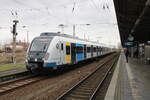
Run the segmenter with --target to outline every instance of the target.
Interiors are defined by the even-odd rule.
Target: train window
[[[89,47],[87,47],[87,53],[90,53],[91,52],[91,48]]]
[[[101,47],[99,47],[99,52],[101,52]]]
[[[97,52],[99,52],[99,47],[97,45]]]
[[[66,46],[66,54],[69,55],[70,53],[70,46]]]
[[[98,53],[98,49],[99,49],[97,45],[96,48]]]
[[[98,45],[98,52],[100,52],[100,47]]]
[[[91,52],[93,52],[93,45],[91,45]]]
[[[63,43],[61,43],[61,50],[63,50]]]
[[[94,46],[93,51],[96,52],[96,47],[95,48]]]
[[[84,45],[84,52],[86,52],[86,45]]]
[[[76,53],[83,53],[83,47],[76,47]]]

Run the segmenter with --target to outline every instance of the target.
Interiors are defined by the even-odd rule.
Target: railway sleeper
[[[90,95],[86,96],[88,95],[75,94],[71,94],[67,97],[69,97],[73,98],[69,100],[73,100],[80,99],[83,100],[88,100],[90,97]]]
[[[6,90],[0,89],[0,93],[4,92]]]
[[[77,89],[74,91],[79,92],[90,93],[94,91],[93,89],[89,90],[90,89]]]
[[[67,98],[64,99],[67,100],[84,100],[80,98],[75,98],[75,99],[71,97],[67,97]]]
[[[81,87],[86,88],[95,88],[95,85],[96,87],[99,82],[98,82],[91,84],[92,83],[86,84],[82,84]]]
[[[92,88],[94,87],[90,85],[93,85],[89,83],[90,84],[81,84],[80,87],[86,87],[91,89]]]
[[[79,86],[81,87],[79,87],[76,89],[82,90],[93,91],[93,88],[85,86],[86,87]]]
[[[76,91],[71,93],[74,94],[79,95],[83,95],[87,96],[92,94],[92,92],[85,92],[77,91],[79,92]]]

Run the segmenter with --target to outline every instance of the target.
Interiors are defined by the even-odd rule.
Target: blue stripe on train
[[[44,63],[44,67],[52,67],[56,66],[56,62],[53,62],[49,63]]]
[[[84,60],[84,54],[82,53],[78,53],[80,54],[76,54],[76,61]]]
[[[81,44],[76,44],[76,46],[80,46],[83,47],[85,45]]]

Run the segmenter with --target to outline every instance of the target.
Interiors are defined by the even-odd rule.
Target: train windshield
[[[46,37],[42,38],[44,37],[40,38],[38,38],[34,39],[32,43],[29,51],[32,52],[38,51],[41,52],[46,52],[51,41],[53,37],[44,38]]]

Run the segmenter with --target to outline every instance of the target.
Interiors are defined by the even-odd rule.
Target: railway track
[[[16,89],[24,86],[27,85],[40,81],[46,78],[47,77],[41,77],[43,76],[39,77],[35,75],[31,75],[33,76],[29,76],[18,79],[10,82],[5,82],[7,83],[0,84],[0,95],[5,94],[3,93],[7,93]]]
[[[99,66],[94,72],[85,78],[75,85],[69,90],[55,100],[93,100],[93,99],[95,96],[98,90],[101,86],[103,82],[106,78],[109,73],[109,71],[110,71],[117,60],[118,56],[115,56],[101,64]]]
[[[35,75],[33,76],[29,75],[29,76],[22,77],[12,81],[8,82],[7,81],[1,84],[0,85],[0,95],[2,95],[6,93],[8,93],[14,90],[24,86],[26,85],[30,85],[30,84],[44,80],[50,78],[48,77],[39,76]],[[105,62],[106,64],[106,61],[102,61],[101,64],[103,62],[104,63]],[[108,57],[110,60],[111,57],[112,56]],[[105,58],[104,58],[105,60],[107,59]]]
[[[22,77],[27,76],[31,74],[29,71],[25,71],[25,72],[18,73],[9,75],[3,76],[0,77],[0,83],[2,83],[8,81],[14,80]]]

